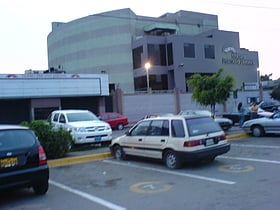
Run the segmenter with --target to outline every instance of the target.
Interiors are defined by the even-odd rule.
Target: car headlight
[[[80,128],[73,128],[72,130],[75,132],[87,132],[86,128],[82,127],[78,127]]]
[[[111,128],[111,127],[107,125],[106,127],[105,125],[105,130],[110,130]]]

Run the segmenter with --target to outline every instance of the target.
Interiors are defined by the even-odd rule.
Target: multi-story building
[[[151,17],[138,16],[129,9],[122,9],[88,16],[66,23],[52,22],[52,30],[48,37],[48,61],[49,69],[53,68],[71,73],[108,73],[110,89],[120,88],[126,93],[133,93],[137,91],[145,90],[149,87],[154,90],[167,91],[176,88],[183,92],[189,92],[187,81],[194,73],[207,74],[212,74],[222,67],[225,74],[234,76],[236,82],[234,88],[239,89],[244,83],[258,83],[258,52],[248,50],[240,47],[239,36],[238,32],[218,30],[218,16],[186,11],[179,11],[175,13],[167,13],[157,18]],[[144,68],[147,61],[151,64],[151,68]]]

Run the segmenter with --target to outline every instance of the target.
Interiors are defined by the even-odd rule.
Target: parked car
[[[205,116],[212,117],[212,115],[210,111],[206,110],[184,110],[179,112],[179,115],[201,116]],[[233,124],[232,120],[224,117],[214,117],[214,121],[218,123],[224,131],[225,131],[229,130],[232,126]]]
[[[126,134],[112,140],[112,142],[109,146],[111,152],[116,159],[125,159],[128,155],[153,158],[162,160],[168,168],[174,169],[182,167],[182,163],[190,161],[213,161],[216,156],[226,153],[230,150],[230,144],[228,143],[224,132],[216,122],[211,118],[203,116],[169,116],[144,119],[135,124]]]
[[[128,125],[128,118],[125,116],[115,112],[103,112],[98,115],[99,119],[104,121],[110,124],[110,125],[112,129],[123,130],[126,125]]]
[[[227,118],[231,120],[232,120],[232,125],[238,124],[240,119],[240,115],[242,115],[237,111],[232,111],[234,112],[226,113],[222,114],[222,117]],[[272,112],[268,112],[260,108],[258,109],[257,118],[264,117],[268,117],[272,115],[273,114]],[[251,114],[249,109],[247,106],[244,116],[244,122],[251,119]]]
[[[245,122],[244,122],[242,127],[245,132],[249,134],[251,134],[256,137],[258,137],[262,136],[266,134],[280,134],[280,112],[277,112],[275,113],[269,117],[265,117],[249,120]]]
[[[109,124],[106,122],[99,120],[97,116],[91,112],[87,110],[57,110],[52,112],[48,119],[51,124],[56,128],[62,128],[66,129],[70,131],[73,138],[74,144],[97,143],[109,143],[112,139],[112,130]]]
[[[175,115],[171,113],[151,113],[153,114],[149,114],[145,115],[143,119],[151,118],[158,117],[173,116]]]
[[[0,192],[9,189],[17,189],[21,188],[32,187],[36,194],[44,194],[48,191],[49,169],[47,162],[47,157],[45,152],[39,141],[33,132],[33,131],[26,127],[13,125],[0,125]]]
[[[263,110],[269,112],[275,112],[279,110],[280,110],[280,104],[276,102],[270,101],[268,101],[266,102],[263,101],[257,105]]]

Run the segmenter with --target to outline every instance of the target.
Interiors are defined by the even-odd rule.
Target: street
[[[171,170],[166,168],[162,162],[148,159],[131,158],[124,161],[118,161],[112,158],[74,165],[51,168],[50,187],[48,193],[44,196],[34,196],[31,190],[24,190],[17,192],[6,193],[1,196],[0,208],[5,210],[24,209],[59,210],[63,209],[72,210],[80,209],[84,210],[93,209],[157,209],[230,209],[234,210],[239,209],[268,209],[273,210],[279,209],[279,196],[280,192],[279,185],[280,179],[278,175],[280,171],[280,146],[279,135],[259,138],[251,137],[231,141],[231,150],[227,154],[217,157],[213,163],[187,164],[180,170]]]

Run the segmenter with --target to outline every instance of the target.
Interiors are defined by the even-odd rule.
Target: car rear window
[[[0,130],[0,151],[11,150],[22,148],[30,147],[35,144],[36,140],[31,130]]]
[[[208,117],[204,117],[202,118],[192,118],[186,119],[188,130],[190,136],[194,136],[216,132],[221,131],[221,129],[218,123],[215,122],[212,118]]]

